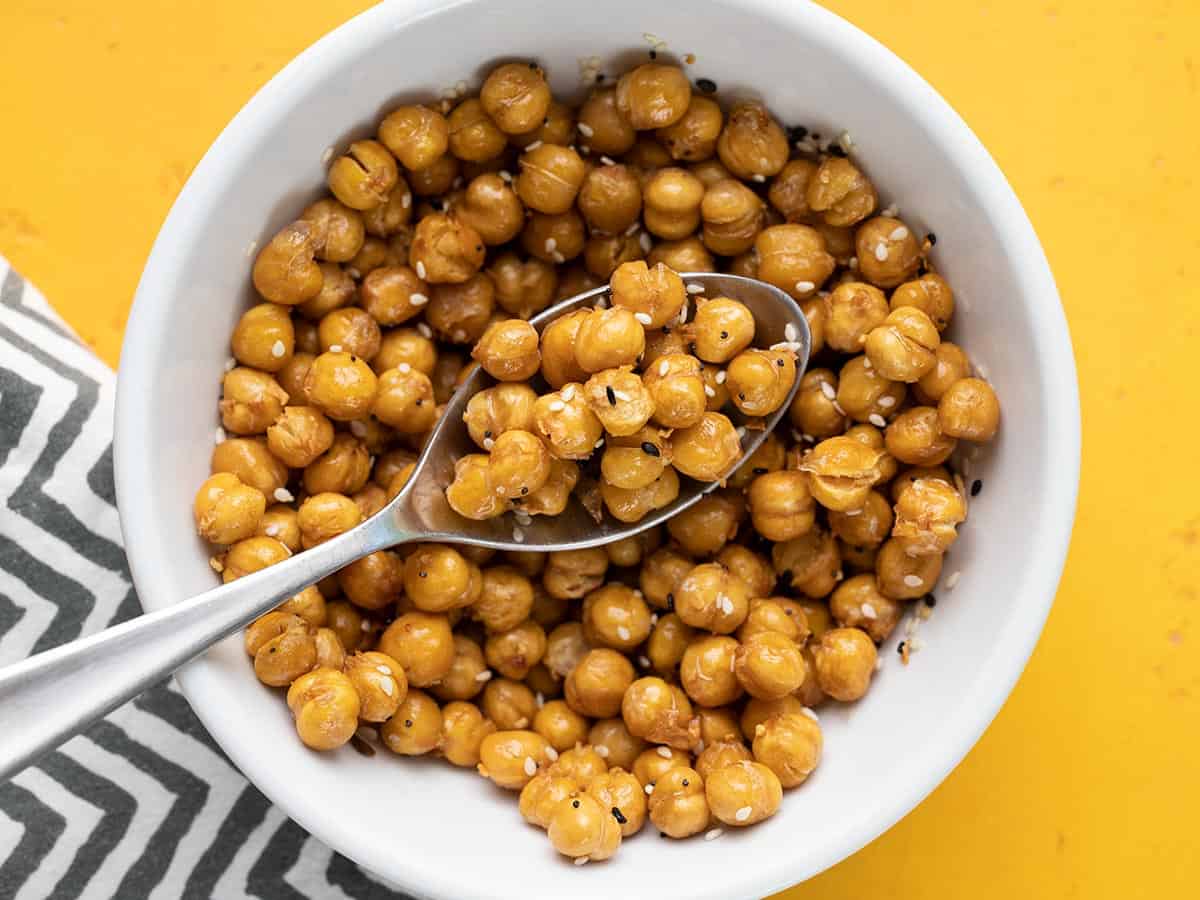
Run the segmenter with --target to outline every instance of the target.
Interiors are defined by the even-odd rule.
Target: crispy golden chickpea
[[[392,237],[408,230],[413,211],[412,194],[402,174],[387,197],[380,205],[358,214],[361,220],[366,233],[381,239]],[[346,247],[355,246],[355,251],[349,258],[353,258],[360,249],[365,238],[360,237],[357,246],[348,243]]]
[[[940,342],[937,330],[927,315],[914,307],[899,307],[891,312],[884,321],[869,332],[865,339],[864,350],[873,367],[883,377],[893,381],[916,382],[933,369],[936,361],[935,352]]]
[[[437,682],[449,672],[455,657],[455,648],[448,617],[443,614],[435,614],[414,610],[397,617],[380,636],[378,649],[394,659],[401,665],[411,685],[422,688],[427,687]]]
[[[886,640],[898,623],[904,611],[903,603],[881,594],[875,574],[861,574],[852,577],[841,583],[830,597],[829,606],[834,620],[842,627],[858,628],[864,631],[877,643]]]
[[[905,469],[889,484],[889,491],[893,502],[897,501],[902,493],[910,487],[918,479],[936,479],[949,484],[953,484],[951,474],[943,465],[925,467],[916,466]]]
[[[707,556],[716,554],[735,536],[740,523],[745,516],[745,503],[739,492],[723,490],[710,493],[688,509],[670,519],[667,524],[669,533],[684,551],[694,556]]]
[[[740,731],[734,721],[734,732],[729,738],[705,743],[705,748],[698,756],[695,765],[696,770],[706,781],[716,769],[754,759],[749,749],[741,742]]]
[[[328,418],[315,407],[303,406],[290,406],[285,408],[275,423],[267,429],[267,445],[271,452],[286,465],[295,468],[304,468],[313,462],[332,446],[334,439],[334,429]]]
[[[772,181],[768,193],[769,203],[789,222],[803,222],[809,219],[812,211],[808,203],[807,194],[813,175],[818,169],[817,164],[805,159],[794,159],[789,161]]]
[[[604,506],[616,520],[626,523],[639,522],[650,513],[666,506],[677,498],[679,491],[679,479],[673,468],[668,467],[653,481],[645,487],[629,489],[618,487],[606,481],[601,482],[600,493]]]
[[[655,670],[664,674],[672,674],[680,664],[687,648],[695,637],[695,631],[688,626],[674,613],[669,613],[660,617],[654,626],[646,647],[646,655]]]
[[[286,365],[275,374],[278,383],[288,395],[288,403],[292,405],[303,405],[309,402],[304,390],[304,381],[315,357],[314,353],[303,351],[298,349]],[[297,348],[301,343],[299,336],[303,330],[311,330],[313,350],[319,351],[319,345],[316,338],[316,327],[310,323],[297,322],[295,326],[297,330]]]
[[[485,256],[485,248],[481,237],[475,230],[464,222],[442,213],[435,213],[420,220],[417,225],[410,250],[410,257],[418,278],[431,283],[460,283],[466,281],[482,267]]]
[[[506,631],[519,625],[529,617],[534,605],[534,589],[528,578],[514,566],[501,565],[487,568],[482,571],[482,589],[472,608],[472,617],[481,622],[490,631]]]
[[[343,670],[359,695],[361,704],[360,719],[371,722],[383,722],[393,716],[404,699],[408,691],[407,681],[398,663],[385,654],[374,651],[357,653],[346,659]]]
[[[607,280],[620,265],[643,258],[645,254],[639,238],[633,235],[621,234],[611,236],[595,234],[589,237],[584,248],[584,264],[587,272],[600,280]]]
[[[696,743],[699,737],[699,725],[692,715],[691,704],[682,689],[654,676],[637,679],[627,690],[622,702],[622,716],[630,733],[645,740],[686,750]]]
[[[270,374],[239,366],[225,374],[222,385],[222,396],[219,406],[223,426],[228,431],[240,435],[261,434],[279,417],[290,397]]]
[[[395,159],[384,145],[374,140],[360,140],[352,143],[346,154],[333,161],[328,173],[328,186],[336,198],[346,206],[356,210],[367,210],[382,204],[397,182],[399,175]]]
[[[627,436],[640,430],[649,420],[654,411],[654,403],[641,378],[629,365],[599,372],[589,377],[583,388],[588,405],[597,416],[608,433],[617,436]]]
[[[325,627],[316,627],[314,637],[318,667],[332,668],[340,671],[345,662],[345,650],[338,636],[332,629]]]
[[[734,177],[716,156],[708,159],[691,163],[689,169],[704,183],[707,188],[719,181]]]
[[[865,280],[881,288],[893,288],[912,278],[916,273],[920,259],[920,244],[910,229],[897,219],[885,216],[877,216],[866,221],[859,226],[855,236],[856,255],[859,263],[859,271]]]
[[[642,785],[652,785],[666,773],[676,768],[692,766],[692,758],[688,752],[680,749],[663,746],[647,747],[634,760],[631,771]]]
[[[323,282],[322,271],[314,259],[316,251],[315,229],[311,222],[299,220],[282,228],[258,254],[253,267],[252,278],[256,290],[268,301],[286,306],[293,306],[311,299],[320,292]]]
[[[764,208],[761,199],[751,190],[739,181],[728,178],[708,186],[704,194],[700,212],[703,223],[702,238],[705,247],[715,253],[725,256],[734,256],[745,253],[754,247],[756,239],[764,227]]]
[[[695,355],[706,362],[715,363],[725,363],[749,346],[754,337],[755,325],[753,316],[745,305],[736,300],[724,297],[699,301],[693,321],[685,327],[686,334],[693,344]]]
[[[448,141],[450,152],[459,159],[464,161],[479,162],[499,155],[506,148],[506,136],[488,115],[479,99],[469,97],[460,103],[447,115]]]
[[[455,217],[475,230],[488,246],[497,246],[512,240],[519,234],[524,224],[524,207],[515,190],[498,175],[487,173],[475,177],[467,187],[462,199],[455,207]]]
[[[591,648],[585,636],[583,624],[577,621],[560,623],[548,635],[544,661],[549,669],[556,677],[565,678],[588,652]]]
[[[473,349],[472,355],[489,374],[501,381],[527,381],[537,372],[541,361],[538,332],[527,322],[517,319],[505,319],[490,326]]]
[[[482,574],[477,566],[467,560],[455,548],[442,544],[422,544],[404,560],[403,582],[405,594],[416,608],[425,612],[437,613],[468,606],[481,599],[483,584]]]
[[[761,181],[780,172],[788,161],[790,150],[786,134],[762,104],[754,100],[735,104],[717,141],[717,153],[722,163],[739,179]]]
[[[776,577],[768,559],[745,546],[738,544],[729,544],[723,548],[717,556],[717,561],[745,583],[752,598],[768,596],[775,583]]]
[[[665,771],[654,783],[653,792],[649,795],[648,808],[650,820],[661,833],[673,838],[685,838],[703,831],[708,825],[710,817],[709,806],[705,795],[704,780],[696,770],[685,765]]]
[[[389,551],[376,551],[343,568],[337,575],[338,583],[344,595],[359,607],[371,610],[379,610],[394,602],[399,595],[403,586],[403,563],[397,553]]]
[[[792,601],[781,598],[757,598],[751,601],[749,613],[746,619],[737,631],[737,637],[744,644],[757,635],[763,633],[773,633],[781,635],[800,645],[807,639],[809,632],[806,616],[802,610],[792,607]]]
[[[780,780],[771,769],[759,762],[742,761],[714,770],[705,784],[705,793],[712,816],[726,825],[740,827],[755,824],[771,816],[777,811],[782,799],[782,786]]]
[[[551,473],[552,458],[548,449],[536,435],[524,430],[507,430],[495,439],[492,447],[489,465],[489,478],[494,491],[503,498],[509,499],[525,497],[539,490],[547,481]]]
[[[744,706],[740,720],[740,730],[752,740],[759,726],[773,718],[788,714],[804,715],[805,706],[797,695],[790,695],[774,700],[763,700],[751,697]],[[815,678],[807,678],[806,683],[812,680],[815,684]]]
[[[896,497],[896,524],[892,534],[903,542],[905,550],[910,556],[925,556],[944,553],[958,536],[956,526],[967,518],[967,507],[962,495],[952,486],[935,478],[922,478],[916,480]]]
[[[873,183],[851,161],[843,157],[832,156],[824,159],[809,180],[806,189],[807,204],[812,211],[822,213],[824,221],[830,225],[842,227],[855,225],[873,212],[877,204],[877,196]]]
[[[825,341],[830,347],[845,353],[857,353],[861,351],[869,333],[884,323],[888,315],[887,299],[879,289],[863,282],[848,281],[840,284],[824,299],[825,315]]]
[[[548,771],[542,771],[529,781],[521,791],[519,801],[519,810],[523,818],[528,822],[544,829],[548,828],[555,811],[560,804],[580,794],[582,787],[575,778],[552,774]]]
[[[407,180],[414,195],[421,197],[433,197],[443,195],[450,190],[453,183],[460,173],[461,165],[458,159],[449,152],[436,158],[422,169],[410,169],[407,173]]]
[[[802,376],[800,386],[789,409],[789,419],[794,427],[807,436],[818,439],[840,435],[845,429],[846,417],[838,408],[837,394],[839,385],[838,376],[827,369],[811,369]]]
[[[807,478],[799,471],[781,470],[757,477],[751,484],[748,494],[748,503],[752,522],[756,530],[770,541],[786,541],[799,537],[813,527],[815,509]]]
[[[611,283],[613,307],[627,310],[635,315],[639,324],[648,329],[674,325],[688,296],[680,276],[662,263],[649,267],[641,260],[621,264],[613,274]]]
[[[723,124],[723,115],[718,104],[711,99],[693,96],[683,117],[672,125],[658,129],[656,136],[662,142],[673,159],[683,161],[702,161],[713,157]]]
[[[274,610],[259,617],[246,628],[244,634],[244,647],[250,657],[254,658],[268,642],[293,629],[303,629],[308,623],[298,615],[278,610]]]
[[[918,402],[927,405],[935,406],[956,382],[970,376],[971,364],[965,352],[958,345],[943,340],[934,351],[934,366],[914,385],[914,395]]]
[[[757,726],[753,744],[754,758],[773,772],[784,789],[797,786],[806,780],[819,763],[823,747],[823,736],[819,725],[815,719],[807,715],[792,713],[785,713],[773,717]]]
[[[379,128],[379,138],[408,170],[425,169],[444,155],[448,148],[448,127],[443,114],[424,106],[411,105],[398,107],[381,121]]]
[[[541,359],[542,375],[553,388],[559,389],[570,383],[580,383],[587,380],[588,374],[578,363],[575,354],[579,330],[584,320],[591,316],[592,310],[580,309],[563,316],[547,325],[541,334]]]
[[[679,241],[664,241],[656,243],[646,257],[646,264],[652,267],[661,264],[677,272],[716,272],[716,266],[712,256],[698,237],[693,236]]]
[[[553,456],[560,459],[579,460],[588,458],[592,453],[595,445],[603,435],[603,427],[599,419],[585,403],[582,384],[572,383],[564,386],[562,390],[542,396],[533,404],[533,420],[530,428],[540,435]]]
[[[397,325],[419,315],[429,298],[429,289],[411,268],[406,265],[378,267],[369,272],[362,282],[360,293],[363,309],[378,323],[384,325]]]
[[[958,440],[942,431],[940,412],[932,407],[918,406],[906,410],[888,425],[885,432],[885,445],[888,452],[900,462],[911,465],[930,467],[939,465],[948,459],[957,445]]]
[[[315,585],[311,585],[276,607],[277,611],[296,615],[315,628],[323,626],[327,618],[326,604],[323,596]]]
[[[674,599],[674,592],[678,584],[691,570],[694,566],[693,560],[670,547],[658,549],[649,556],[643,564],[639,576],[639,585],[647,602],[660,609],[673,609]]]
[[[328,630],[332,631],[346,652],[352,652],[360,648],[365,638],[364,625],[364,619],[360,611],[346,601],[334,601],[326,603],[326,623]]]
[[[615,854],[620,845],[622,832],[621,826],[608,808],[604,807],[599,800],[587,794],[583,794],[561,801],[554,809],[547,827],[547,832],[556,851],[565,856],[576,859],[605,860]]]
[[[534,411],[537,395],[528,385],[521,383],[504,383],[484,390],[474,395],[468,403],[464,415],[464,421],[473,440],[485,450],[491,450],[496,439],[510,430],[532,431],[534,427]]]
[[[843,512],[862,508],[873,486],[881,480],[880,464],[883,452],[845,435],[825,439],[804,456],[799,470],[809,475],[810,490],[817,502],[828,509]]]
[[[359,698],[349,678],[339,671],[328,668],[319,668],[300,677],[292,683],[287,696],[287,703],[294,716],[299,737],[306,746],[316,750],[331,750],[348,742],[357,729],[360,706]]]
[[[804,535],[790,541],[775,544],[772,548],[772,561],[777,573],[793,587],[799,589],[808,597],[817,598],[826,596],[836,585],[840,571],[840,558],[835,540],[831,533],[815,527]]]
[[[440,682],[429,689],[439,699],[445,701],[458,701],[469,700],[477,696],[484,688],[485,682],[479,678],[487,669],[482,648],[476,641],[462,634],[455,634],[453,638],[455,651],[454,659],[450,669]]]
[[[541,120],[531,129],[520,133],[509,134],[508,139],[510,146],[521,149],[525,148],[538,141],[563,145],[571,144],[576,134],[575,109],[551,98],[547,111]]]
[[[332,419],[346,421],[366,417],[374,400],[378,383],[376,376],[366,361],[346,352],[330,352],[322,353],[314,359],[305,378],[304,391],[311,403]]]
[[[556,215],[564,213],[573,207],[582,185],[588,167],[573,148],[554,144],[540,143],[523,153],[518,163],[520,171],[514,182],[514,189],[525,206],[541,213]]]
[[[502,131],[508,134],[521,134],[541,126],[550,107],[551,95],[542,70],[534,64],[508,63],[493,69],[486,78],[480,90],[480,101],[484,110]]]
[[[262,491],[245,483],[235,474],[228,472],[218,472],[206,480],[197,493],[194,502],[194,516],[198,533],[207,540],[217,544],[232,544],[255,535],[266,508],[266,499]]]
[[[254,306],[245,312],[235,327],[231,340],[233,355],[241,365],[271,373],[278,372],[291,360],[295,346],[295,332],[290,315],[285,307],[272,303],[265,303]]]
[[[649,609],[640,593],[622,584],[614,582],[596,589],[585,597],[581,614],[585,638],[592,646],[607,646],[626,652],[631,651],[649,636],[651,627]]]
[[[547,751],[551,747],[542,736],[527,730],[494,731],[483,739],[480,748],[479,772],[500,787],[511,790],[522,790],[538,772],[539,768],[548,765],[550,761]]]
[[[622,654],[607,648],[597,648],[588,651],[566,677],[564,694],[566,701],[577,713],[595,718],[606,718],[618,715],[624,693],[634,679],[634,668]]]
[[[647,426],[633,435],[611,438],[605,447],[601,461],[601,476],[604,483],[625,490],[638,490],[649,486],[662,476],[663,471],[670,462],[669,449],[661,432]]]
[[[643,192],[643,219],[647,230],[658,237],[669,240],[678,240],[691,235],[700,224],[700,209],[705,190],[703,183],[687,169],[668,167],[657,171],[648,179]]]
[[[304,490],[310,494],[332,492],[351,495],[363,488],[369,478],[371,465],[370,452],[363,442],[349,433],[342,432],[335,435],[333,442],[323,454],[305,468],[303,478]]]
[[[645,346],[645,332],[642,324],[629,309],[615,306],[609,308],[595,309],[582,319],[576,336],[575,355],[579,366],[586,372],[591,374],[623,366],[632,366],[642,354]]]
[[[287,686],[318,664],[313,631],[302,619],[298,624],[288,628],[262,644],[254,655],[254,668],[256,676],[264,684],[277,687]]]
[[[522,248],[530,255],[548,263],[560,264],[574,259],[583,252],[587,237],[586,229],[582,218],[573,208],[560,214],[531,213],[520,236]]]
[[[593,167],[584,177],[578,193],[578,208],[589,228],[595,233],[614,235],[621,234],[638,220],[642,205],[642,189],[636,174],[629,167],[622,165]]]
[[[647,817],[647,799],[642,786],[633,774],[620,768],[610,768],[608,771],[592,778],[587,785],[586,793],[594,798],[603,806],[608,808],[620,826],[623,838],[637,833],[642,827]]]
[[[660,356],[648,365],[643,380],[655,404],[654,421],[666,428],[684,428],[697,424],[707,411],[707,399],[701,363],[696,358],[685,353],[671,353]]]
[[[372,360],[372,368],[378,375],[390,369],[394,369],[404,364],[428,376],[434,371],[438,356],[437,347],[433,340],[414,328],[394,328],[388,330],[382,337],[380,350]]]
[[[589,720],[572,710],[563,700],[552,700],[545,703],[536,713],[533,720],[533,729],[544,737],[555,750],[561,752],[586,741],[589,727]]]
[[[489,680],[486,684],[482,701],[482,707],[486,716],[502,730],[522,729],[528,727],[536,714],[537,702],[533,691],[527,686],[517,681],[502,677]]]
[[[432,383],[427,375],[412,368],[408,363],[402,363],[399,367],[383,372],[378,379],[378,388],[372,408],[373,416],[403,434],[422,434],[429,430],[438,418]]]
[[[608,764],[611,772],[620,769],[628,770],[632,768],[637,758],[646,748],[646,743],[629,732],[622,718],[617,717],[599,720],[592,725],[589,731],[587,741]]]
[[[562,514],[566,508],[572,493],[579,481],[580,473],[578,465],[571,461],[552,458],[550,464],[550,473],[542,487],[528,495],[523,504],[523,508],[528,515],[543,515],[554,516]]]
[[[819,232],[809,226],[796,224],[783,224],[769,227],[760,232],[754,241],[759,260],[758,277],[782,289],[798,300],[812,296],[832,273],[835,265],[833,257],[826,251],[825,241]]]
[[[496,307],[494,282],[488,273],[476,273],[463,283],[436,285],[431,289],[431,299],[425,314],[426,321],[443,341],[458,344],[468,344],[479,340],[492,322]]]
[[[740,411],[749,416],[765,417],[779,409],[786,401],[796,379],[796,365],[795,354],[789,350],[772,350],[750,349],[739,353],[730,363],[727,369],[727,386],[734,404]]]
[[[462,701],[454,701],[446,704],[442,711],[442,731],[439,743],[440,751],[450,763],[456,766],[474,768],[480,760],[480,751],[483,739],[495,731],[495,724],[484,718],[478,707],[471,703]]]
[[[605,550],[612,564],[621,567],[631,567],[639,565],[647,555],[657,549],[661,542],[661,535],[658,528],[651,528],[641,534],[617,540],[605,545]]]
[[[299,218],[313,225],[313,245],[317,259],[336,263],[349,261],[355,257],[362,247],[365,237],[365,222],[362,214],[333,198],[324,198],[308,206]],[[398,180],[397,186],[403,184],[402,180]]]
[[[484,646],[485,656],[490,667],[505,677],[520,680],[526,677],[530,669],[542,659],[546,651],[547,639],[542,627],[530,619],[510,630],[489,635]]]
[[[578,116],[580,132],[586,139],[593,152],[615,156],[623,155],[634,145],[637,136],[634,127],[629,120],[618,108],[615,87],[603,87],[593,91],[580,108]]]
[[[280,541],[269,537],[253,536],[237,542],[231,546],[223,558],[224,568],[222,574],[223,581],[227,583],[275,564],[289,557],[291,553]]]
[[[357,254],[347,262],[344,271],[354,280],[361,279],[376,268],[391,264],[402,264],[406,261],[394,257],[388,242],[373,236],[367,236]],[[323,312],[335,307],[330,305],[333,298],[324,298],[319,295],[312,302],[301,307],[302,314],[307,307],[315,314]]]
[[[943,434],[950,437],[977,442],[987,442],[993,439],[998,429],[1000,414],[999,402],[993,389],[987,382],[978,378],[960,378],[948,388],[937,403],[938,421]]]
[[[890,301],[890,307],[894,310],[901,307],[913,307],[919,309],[927,315],[939,331],[944,331],[949,324],[954,312],[954,293],[943,277],[933,272],[928,272],[913,280],[901,284],[893,291]]]
[[[717,412],[705,412],[696,424],[677,430],[671,435],[669,444],[673,466],[683,474],[701,481],[715,481],[726,475],[742,454],[741,442],[737,431],[727,416]]]
[[[665,128],[679,122],[687,112],[691,99],[691,86],[686,75],[679,67],[654,63],[646,63],[627,72],[618,80],[615,99],[617,111],[637,130]]]
[[[591,779],[607,772],[608,766],[604,758],[591,747],[585,746],[576,746],[561,753],[558,759],[553,762],[549,769],[553,774],[573,778],[582,785],[586,785]]]
[[[326,492],[309,496],[301,505],[298,512],[298,524],[301,534],[302,546],[308,549],[351,529],[361,521],[361,512],[356,504],[348,497],[340,493]]]
[[[813,649],[816,678],[822,690],[828,695],[840,701],[849,702],[862,698],[869,687],[871,678],[874,673],[877,653],[874,643],[866,633],[856,628],[845,628],[839,627],[826,632]]]
[[[839,374],[836,396],[837,403],[853,419],[860,422],[868,422],[877,427],[886,427],[889,416],[895,416],[907,394],[906,385],[902,382],[890,381],[882,376],[864,354],[847,361]]]
[[[587,549],[550,552],[543,578],[543,585],[553,598],[564,599],[580,598],[603,583],[609,563],[607,555],[601,547]]]
[[[892,509],[886,498],[877,490],[872,489],[868,494],[862,508],[844,511],[830,511],[828,517],[830,528],[837,537],[849,545],[862,548],[877,548],[887,537],[891,531],[893,520]]]
[[[687,696],[698,705],[706,707],[719,707],[735,702],[743,693],[743,689],[734,672],[736,650],[739,645],[735,639],[722,635],[710,635],[696,638],[688,647],[683,656],[680,666],[680,679]]]
[[[393,715],[383,723],[380,732],[384,745],[396,754],[414,756],[427,754],[437,749],[441,741],[444,722],[442,712],[435,700],[422,690],[409,690]]]
[[[748,694],[759,699],[776,699],[790,694],[800,687],[806,676],[806,667],[798,646],[791,638],[778,632],[765,631],[750,636],[738,645],[735,655],[735,674],[739,682]]]

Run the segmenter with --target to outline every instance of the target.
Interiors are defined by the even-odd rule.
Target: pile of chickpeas
[[[634,522],[669,500],[677,471],[704,480],[725,472],[737,437],[721,410],[727,402],[753,417],[780,405],[795,375],[790,350],[752,350],[753,320],[735,300],[690,296],[675,272],[723,270],[765,280],[800,302],[812,332],[812,361],[781,425],[721,487],[663,526],[600,548],[543,554],[425,544],[375,552],[302,592],[248,627],[244,641],[260,682],[284,690],[301,740],[314,750],[386,748],[397,755],[437,754],[519,794],[519,813],[576,863],[608,858],[646,823],[672,839],[751,825],[776,813],[784,791],[802,784],[818,765],[824,741],[814,708],[862,698],[877,669],[877,652],[914,600],[925,610],[968,507],[963,479],[948,466],[960,441],[987,442],[998,432],[999,402],[961,347],[941,338],[954,313],[954,293],[927,258],[934,239],[881,212],[875,185],[839,146],[783,128],[759,102],[723,107],[678,66],[652,60],[594,88],[578,108],[555,101],[537,64],[501,64],[474,97],[398,108],[328,167],[329,195],[307,207],[257,254],[252,280],[263,301],[245,312],[234,331],[210,476],[194,499],[196,528],[214,547],[212,566],[229,582],[352,529],[397,494],[454,387],[479,363],[500,382],[470,400],[465,423],[483,452],[461,461],[449,500],[464,515],[485,518],[510,510],[554,515],[569,499],[580,462],[598,463],[603,504],[616,519]],[[565,315],[538,335],[525,321],[550,304],[611,280],[614,306]]]

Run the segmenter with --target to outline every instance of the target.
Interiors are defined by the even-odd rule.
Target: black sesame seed
[[[357,358],[356,356],[352,354],[350,358],[351,363],[355,363],[357,362]]]
[[[739,392],[738,397],[738,399],[744,401],[745,397],[744,393]]]
[[[608,402],[611,406],[615,406],[617,401],[613,387],[611,385],[606,387],[606,394]]]
[[[808,129],[804,126],[800,125],[792,126],[787,129],[787,135],[789,142],[795,143],[804,140],[808,134]]]
[[[818,140],[819,141],[821,137],[820,133],[814,131],[811,136],[814,140]]]
[[[937,241],[936,235],[932,231],[926,235],[926,239],[931,246],[936,245]]]
[[[664,832],[659,831],[659,837],[662,838],[666,838],[669,836]]]
[[[641,448],[644,453],[653,457],[660,457],[660,452],[656,445],[651,442],[647,441],[641,444]]]
[[[682,785],[683,787],[687,787],[691,784],[689,780],[685,778],[686,779],[682,779]]]
[[[423,404],[423,399],[418,399],[414,402],[416,406],[422,406]]]
[[[835,157],[840,157],[844,158],[848,155],[844,149],[838,144],[833,144],[828,148],[828,152]]]
[[[790,569],[786,569],[778,575],[783,581],[788,582],[791,580],[792,575],[792,571]]]
[[[573,808],[579,808],[580,806],[580,802],[577,798],[571,802],[573,803],[572,804]]]
[[[532,61],[528,63],[529,68],[535,70],[538,68],[538,64]]]
[[[717,86],[715,82],[710,79],[704,78],[699,78],[696,83],[697,86],[702,92],[711,94],[717,92]]]
[[[669,593],[666,597],[666,607],[668,611],[673,611],[675,599],[673,593]]]
[[[522,496],[527,495],[529,490],[527,486],[523,486],[521,489],[521,494]]]
[[[783,359],[781,358],[780,358],[776,360],[776,363],[778,367],[784,367],[785,363]]]
[[[627,820],[618,807],[614,806],[610,811],[618,823],[622,825],[626,824]]]
[[[897,653],[902,656],[904,652],[906,646],[906,642],[902,641],[897,645]]]
[[[419,577],[422,578],[426,578],[427,576],[427,572],[425,571],[420,571],[419,573]]]
[[[753,474],[758,475],[763,475],[768,473],[768,469],[764,467],[754,467]]]
[[[652,48],[649,52],[649,59],[653,60],[657,59],[657,51]]]
[[[981,491],[983,485],[982,480],[976,479],[972,484],[970,490],[970,495],[973,497],[977,496]]]
[[[475,249],[477,253],[478,252],[483,252],[484,249],[482,245],[477,245]]]
[[[728,332],[724,330],[720,332],[720,339],[724,340],[728,339],[729,335]]]
[[[932,608],[936,606],[936,598],[934,594],[930,593],[923,598],[923,602],[928,606]]]
[[[411,728],[413,725],[413,721],[410,719],[406,719],[404,723],[404,727]]]
[[[525,502],[523,497],[514,497],[516,498],[511,498],[511,502],[515,504],[521,504]]]
[[[278,648],[274,646],[273,646],[269,648],[269,653],[273,654],[276,653]]]
[[[672,333],[669,326],[665,326],[661,329],[664,335]]]
[[[442,201],[437,198],[431,198],[429,202],[432,208],[436,211],[442,211]]]
[[[491,438],[493,435],[491,431],[489,430],[485,430],[484,433],[484,437],[487,438]]]
[[[596,83],[598,84],[602,83],[605,79],[604,73],[597,73],[595,80]]]

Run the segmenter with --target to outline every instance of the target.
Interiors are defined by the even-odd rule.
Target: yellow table
[[[788,898],[947,898],[1195,896],[1191,875],[1200,846],[1196,809],[1200,794],[1200,456],[1196,377],[1200,340],[1200,6],[1191,0],[953,0],[831,0],[830,6],[888,44],[922,73],[960,111],[1005,169],[1040,232],[1062,292],[1079,360],[1086,446],[1077,527],[1063,585],[1043,638],[1011,700],[969,757],[928,800],[885,836],[827,873],[782,895]],[[130,300],[154,235],[192,166],[245,99],[298,51],[362,7],[365,0],[107,0],[5,0],[0,18],[0,251],[37,284],[103,358],[115,365]]]

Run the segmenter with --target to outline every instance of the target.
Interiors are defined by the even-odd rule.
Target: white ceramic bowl
[[[473,82],[499,57],[537,57],[550,71],[556,93],[577,90],[577,60],[597,54],[607,61],[645,58],[644,31],[667,40],[670,52],[696,54],[693,76],[715,79],[725,97],[758,92],[785,122],[848,130],[887,202],[897,202],[910,224],[937,233],[936,259],[959,295],[954,333],[995,384],[1005,409],[1001,436],[977,468],[985,486],[946,565],[963,576],[921,631],[925,647],[907,669],[899,666],[891,639],[877,683],[862,702],[822,711],[826,755],[813,779],[786,797],[780,813],[764,825],[714,841],[661,841],[652,833],[627,842],[613,862],[578,869],[556,857],[543,833],[522,824],[514,802],[474,774],[434,761],[309,752],[298,742],[281,695],[256,683],[238,637],[229,639],[179,674],[182,687],[201,719],[243,772],[300,824],[341,852],[414,894],[439,898],[753,898],[807,878],[858,849],[911,810],[964,756],[1002,705],[1035,644],[1054,595],[1068,543],[1078,482],[1079,414],[1072,350],[1052,276],[1032,228],[1001,172],[962,121],[935,92],[894,55],[847,23],[811,3],[764,0],[692,0],[687,5],[631,1],[395,0],[362,13],[302,54],[246,105],[197,166],[162,229],[141,281],[123,349],[117,421],[116,473],[125,537],[140,598],[152,610],[215,585],[205,549],[195,536],[189,507],[195,489],[208,473],[221,371],[231,328],[247,300],[252,249],[295,215],[324,182],[324,151],[368,131],[401,98],[429,96],[463,78]]]

